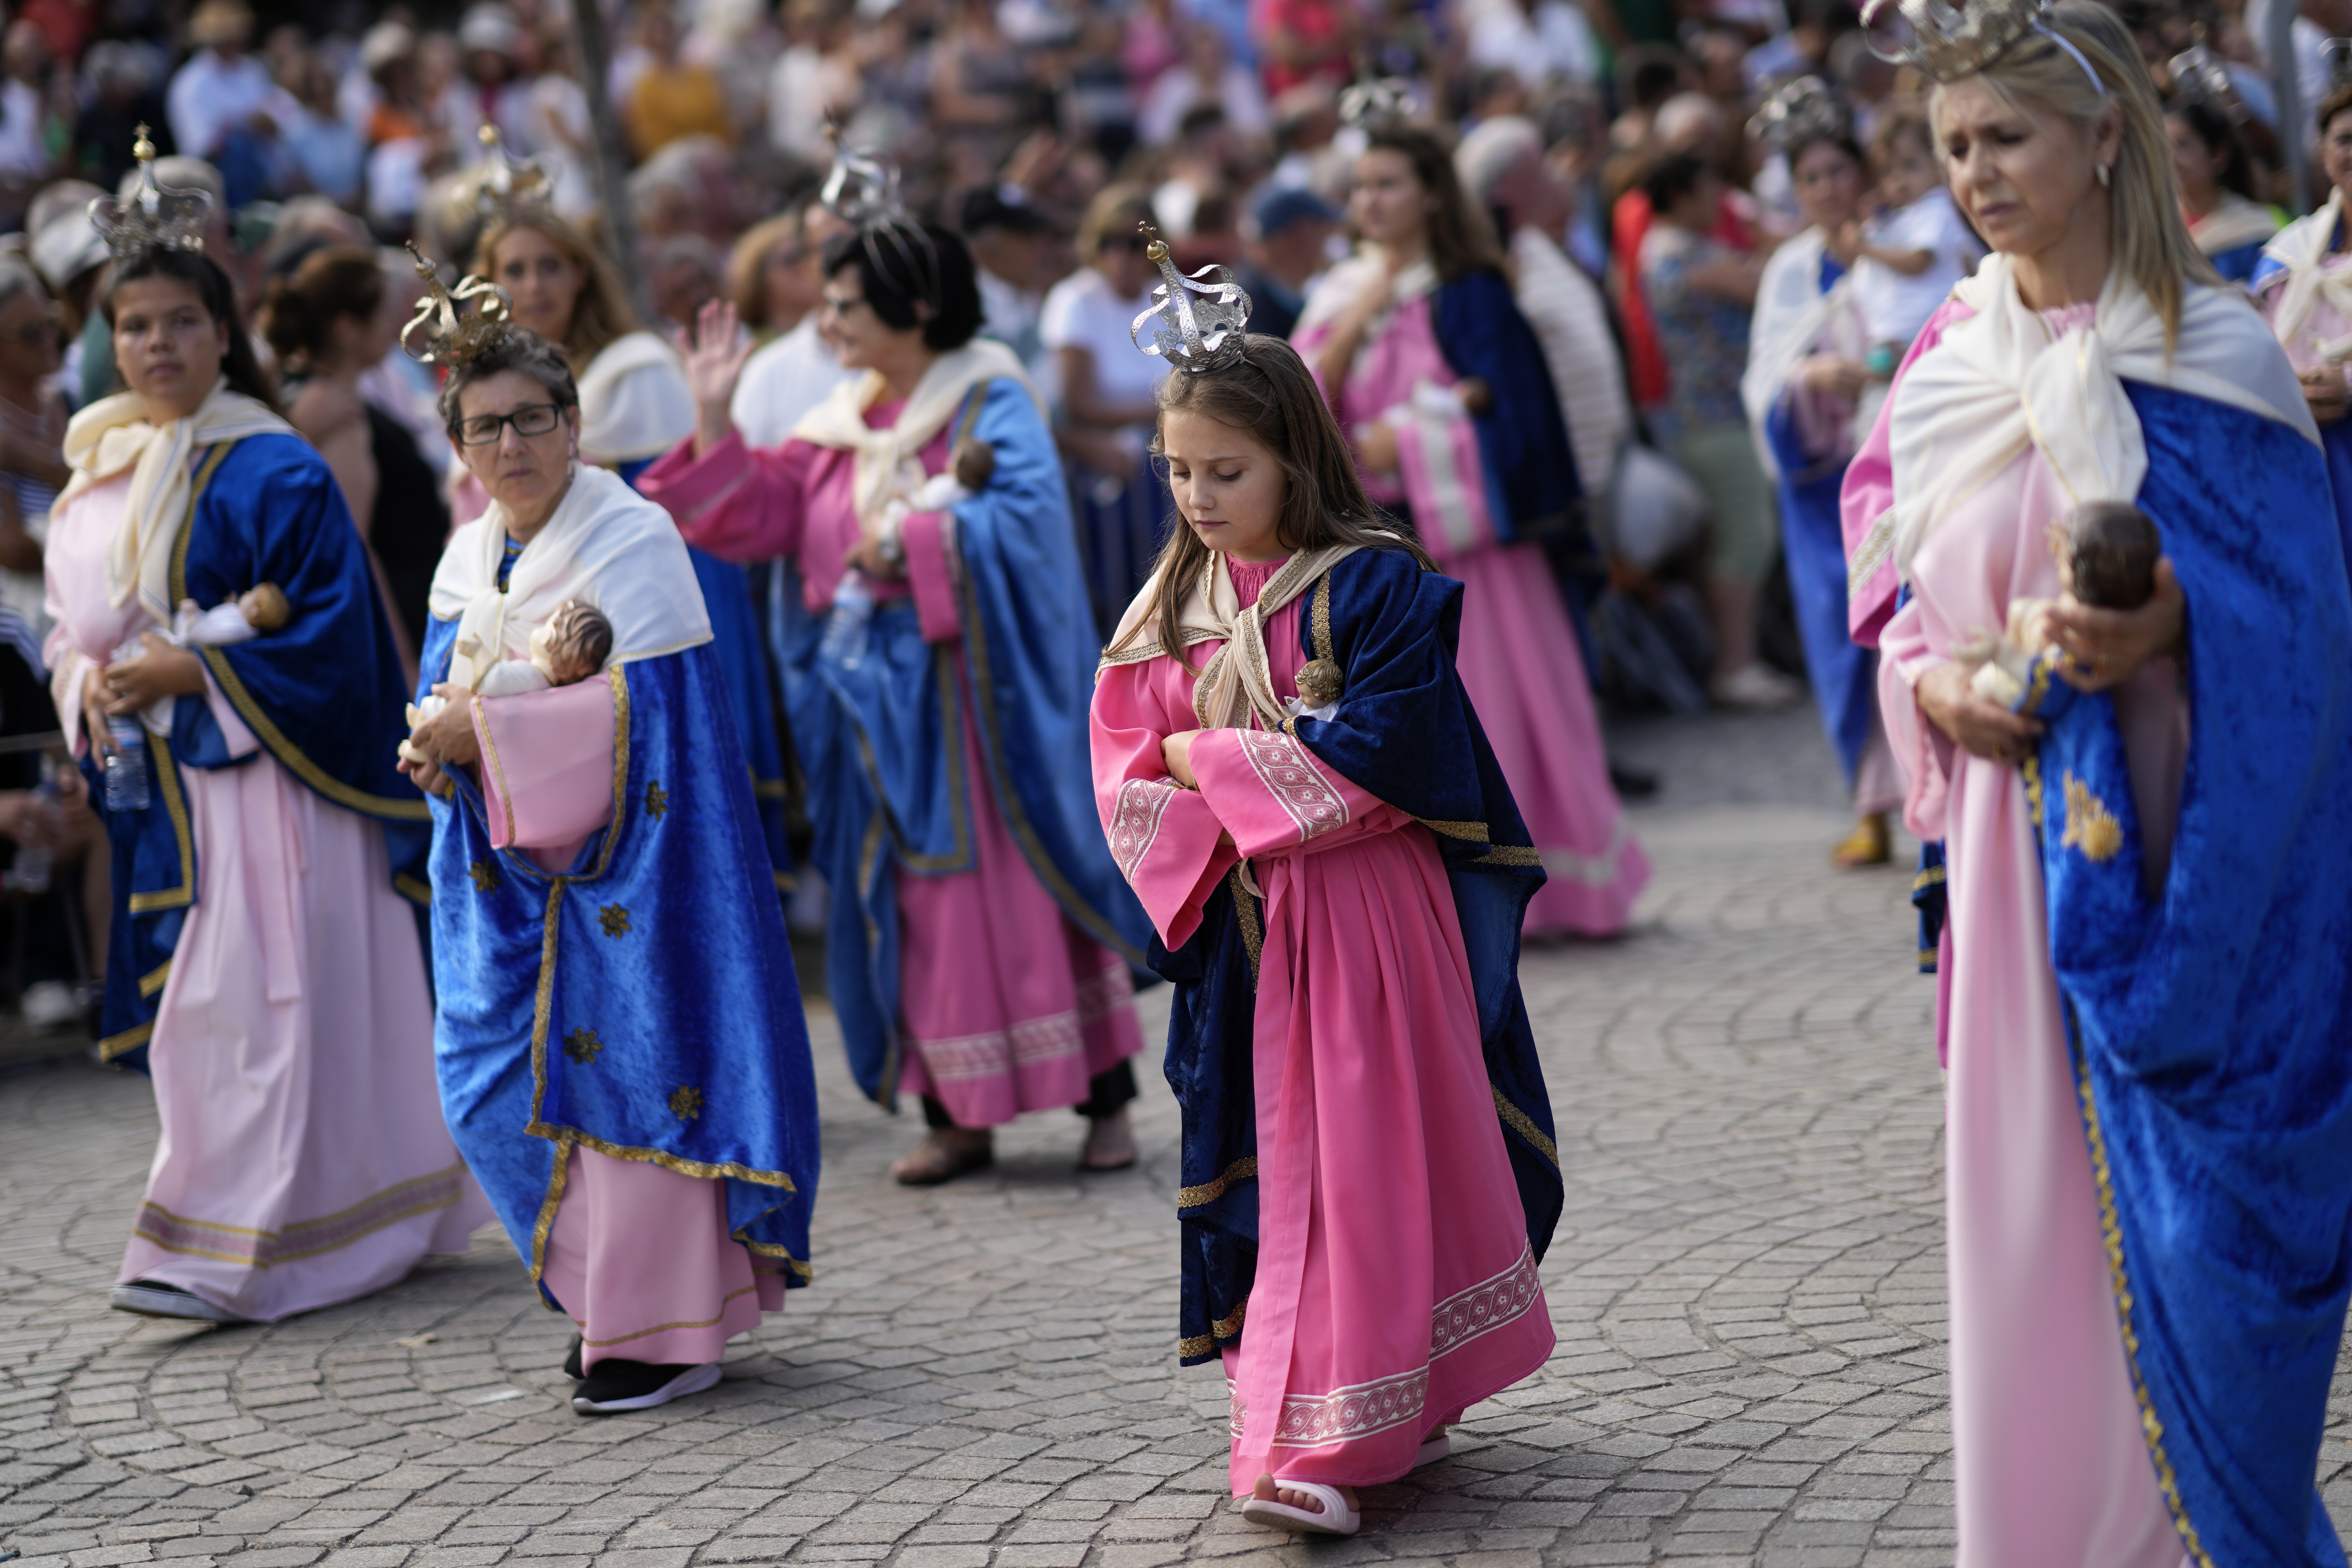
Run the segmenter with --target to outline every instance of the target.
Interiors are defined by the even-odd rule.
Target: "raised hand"
[[[740,330],[738,314],[731,301],[712,299],[701,307],[692,331],[681,331],[675,338],[698,408],[697,449],[698,455],[723,442],[732,429],[730,405],[742,369],[753,348]]]

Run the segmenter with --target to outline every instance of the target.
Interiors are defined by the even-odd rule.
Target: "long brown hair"
[[[534,213],[528,216],[498,219],[482,234],[471,271],[495,282],[494,263],[498,245],[513,230],[528,227],[539,232],[583,269],[584,281],[575,302],[567,336],[560,346],[577,374],[583,374],[596,355],[620,337],[641,328],[625,289],[603,251],[574,226],[551,213]]]
[[[1276,544],[1294,552],[1345,544],[1408,550],[1425,569],[1433,564],[1408,530],[1374,510],[1362,487],[1352,455],[1313,375],[1287,341],[1266,334],[1248,334],[1240,363],[1199,375],[1180,371],[1163,380],[1157,395],[1161,427],[1171,412],[1195,413],[1247,434],[1269,449],[1288,479],[1276,533]],[[1163,648],[1182,658],[1177,637],[1184,600],[1209,563],[1211,550],[1179,516],[1154,562],[1160,581],[1152,607]],[[1165,468],[1162,437],[1156,429],[1150,449],[1155,464]]]
[[[372,319],[381,308],[387,287],[383,265],[375,250],[358,245],[330,245],[311,253],[289,275],[272,279],[259,315],[258,328],[283,366],[296,368],[314,363],[328,349],[334,322],[344,316]]]
[[[1432,128],[1394,118],[1375,124],[1368,132],[1366,151],[1385,150],[1402,155],[1412,165],[1417,181],[1436,203],[1426,223],[1430,262],[1441,279],[1450,283],[1475,271],[1503,271],[1506,262],[1487,217],[1466,195],[1458,175],[1449,139]]]

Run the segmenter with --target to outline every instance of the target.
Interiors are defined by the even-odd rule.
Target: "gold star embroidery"
[[[617,903],[601,907],[599,917],[604,934],[616,938],[631,931],[629,914],[625,907]]]
[[[2123,836],[2119,821],[2082,780],[2069,772],[2063,781],[2067,816],[2060,847],[2078,847],[2086,859],[2097,865],[2116,858],[2123,845]]]
[[[488,892],[496,889],[499,883],[495,868],[490,861],[478,861],[471,864],[469,871],[474,885],[478,892]]]
[[[656,780],[648,783],[646,797],[646,807],[649,816],[657,820],[665,816],[670,796]]]
[[[703,1094],[698,1089],[689,1086],[681,1086],[669,1097],[668,1104],[674,1114],[682,1121],[697,1119],[704,1101]]]
[[[564,1038],[563,1050],[565,1055],[575,1063],[583,1065],[593,1063],[601,1052],[603,1045],[595,1031],[583,1026],[570,1032]]]

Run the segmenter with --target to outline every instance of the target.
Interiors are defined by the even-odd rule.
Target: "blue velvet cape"
[[[450,798],[433,802],[432,888],[437,985],[436,1058],[445,1118],[460,1150],[537,1281],[572,1145],[724,1183],[730,1232],[791,1287],[808,1280],[808,1230],[820,1163],[814,1078],[801,1001],[765,845],[717,654],[708,646],[612,667],[616,732],[614,814],[562,877],[549,874],[524,854],[491,848],[481,793],[460,773]],[[423,687],[446,678],[458,620],[434,621],[423,657]]]
[[[725,680],[737,734],[753,781],[754,799],[776,886],[789,891],[794,881],[784,818],[787,795],[788,749],[782,701],[748,570],[688,545],[688,552],[713,631],[710,646]],[[619,464],[614,470],[634,489],[654,458]]]
[[[1150,922],[1111,858],[1093,800],[1088,715],[1099,649],[1076,556],[1060,456],[1026,388],[1002,377],[974,390],[982,402],[971,434],[994,448],[995,468],[983,491],[954,505],[961,642],[926,644],[910,597],[880,605],[854,649],[825,646],[837,612],[794,619],[785,679],[792,732],[808,784],[815,834],[812,856],[833,890],[828,935],[828,983],[854,1077],[868,1098],[894,1110],[899,1070],[899,942],[894,870],[937,876],[971,869],[971,790],[988,787],[1027,866],[1072,922],[1135,966],[1143,965]],[[970,779],[961,730],[967,703],[977,727],[988,778]]]
[[[169,574],[172,602],[193,598],[207,609],[268,582],[284,591],[292,613],[285,627],[229,647],[199,648],[213,680],[266,752],[321,798],[383,823],[394,887],[422,904],[428,830],[425,800],[396,769],[396,748],[405,734],[404,679],[393,633],[365,551],[331,471],[310,444],[292,435],[261,435],[215,446],[199,462]],[[203,698],[177,699],[169,737],[150,734],[151,804],[143,812],[106,814],[95,765],[84,763],[112,849],[112,914],[100,1044],[100,1057],[142,1069],[161,993],[187,910],[197,900],[196,848],[175,763],[208,769],[237,765]]]
[[[2331,1568],[2346,1561],[2313,1480],[2352,1273],[2352,604],[2320,454],[2284,425],[2181,393],[2126,383],[2145,433],[2151,465],[2137,502],[2156,522],[2188,598],[2190,737],[2172,861],[2155,898],[2144,889],[2138,826],[2112,702],[2037,679],[2027,692],[2049,723],[2027,782],[2042,839],[2050,931],[2111,1268],[2158,1483],[2194,1563],[2227,1568]]]
[[[1327,601],[1318,586],[1314,613],[1299,616],[1306,658],[1335,657],[1344,670],[1343,696],[1331,720],[1295,719],[1287,726],[1317,757],[1358,785],[1429,825],[1445,863],[1469,960],[1488,1076],[1535,1256],[1542,1258],[1564,1205],[1550,1108],[1517,974],[1522,914],[1545,873],[1454,668],[1463,587],[1397,550],[1367,550],[1346,558],[1327,575],[1329,650],[1318,647],[1315,628]],[[1174,952],[1153,940],[1153,965],[1176,985],[1165,1072],[1182,1110],[1180,1354],[1185,1365],[1210,1360],[1239,1342],[1255,1268],[1258,1207],[1254,1072],[1255,990],[1265,910],[1234,873],[1206,903],[1198,931]]]
[[[1441,353],[1457,375],[1485,381],[1493,396],[1487,411],[1473,416],[1494,523],[1503,541],[1571,531],[1581,536],[1581,488],[1569,443],[1566,422],[1540,344],[1515,303],[1507,279],[1482,268],[1439,286],[1432,301],[1432,322]]]

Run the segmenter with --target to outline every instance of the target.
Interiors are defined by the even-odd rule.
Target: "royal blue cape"
[[[707,644],[611,668],[616,730],[614,815],[560,877],[520,853],[492,848],[480,791],[460,772],[450,798],[433,802],[432,882],[437,991],[436,1058],[445,1116],[458,1147],[538,1281],[572,1146],[724,1182],[730,1233],[793,1287],[809,1279],[808,1230],[820,1163],[814,1078],[802,1005],[759,817],[717,656]],[[458,620],[434,621],[423,657],[423,688],[446,678]]]
[[[1370,794],[1431,825],[1446,868],[1468,954],[1488,1076],[1535,1257],[1543,1258],[1561,1211],[1564,1193],[1549,1103],[1517,973],[1522,914],[1546,876],[1454,666],[1463,595],[1461,584],[1423,568],[1403,550],[1366,550],[1344,559],[1328,573],[1329,639],[1345,680],[1337,713],[1328,721],[1296,719],[1289,727],[1317,757]],[[1241,886],[1237,870],[1207,902],[1196,934],[1173,952],[1153,939],[1152,964],[1175,985],[1165,1072],[1181,1110],[1180,1355],[1186,1365],[1209,1360],[1239,1342],[1255,1268],[1258,1208],[1254,1071],[1255,989],[1264,906]],[[1315,616],[1300,616],[1302,652],[1315,659],[1320,588]]]
[[[395,642],[364,548],[330,469],[309,443],[290,435],[259,435],[215,446],[200,460],[169,573],[172,603],[192,598],[208,608],[268,582],[284,591],[292,612],[286,626],[232,647],[198,648],[217,688],[270,756],[325,800],[382,822],[395,888],[422,904],[428,830],[425,800],[395,768],[406,694]],[[142,813],[107,813],[95,764],[83,763],[112,849],[112,902],[107,984],[101,1007],[100,1058],[142,1069],[172,956],[198,886],[196,855],[186,802],[174,764],[210,769],[237,765],[205,699],[177,699],[169,736],[150,735],[151,805]]]
[[[2138,503],[2156,522],[2188,599],[2190,738],[2171,863],[2160,893],[2144,888],[2138,824],[2111,701],[2052,689],[2028,792],[2041,829],[2051,939],[2114,1283],[2157,1479],[2194,1563],[2225,1568],[2334,1568],[2346,1561],[2314,1480],[2352,1273],[2352,602],[2320,452],[2285,425],[2189,395],[2127,381],[2150,458]]]
[[[855,1079],[869,1099],[894,1109],[899,1071],[899,942],[894,871],[936,876],[971,869],[971,790],[988,787],[1025,863],[1071,921],[1134,966],[1143,965],[1150,922],[1111,858],[1093,800],[1088,715],[1098,648],[1076,560],[1059,455],[1026,387],[1002,377],[974,390],[982,401],[971,434],[994,448],[995,468],[984,490],[954,505],[961,643],[925,643],[911,598],[883,603],[852,647],[826,643],[838,611],[799,621],[787,665],[791,730],[807,779],[815,833],[812,857],[833,889],[827,955],[829,987]],[[978,729],[987,778],[969,779],[962,727],[967,710]]]

